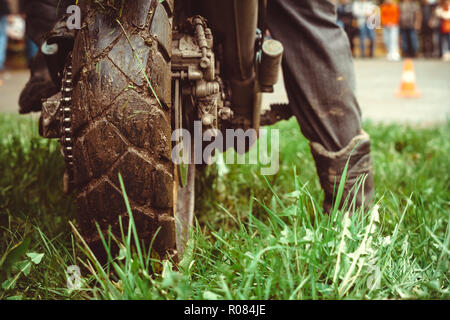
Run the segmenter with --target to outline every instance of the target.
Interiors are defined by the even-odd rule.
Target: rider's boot
[[[346,198],[348,198],[347,210],[355,198],[356,209],[362,206],[366,207],[371,201],[374,193],[373,168],[370,153],[370,138],[368,134],[363,131],[361,134],[353,138],[346,147],[336,152],[327,151],[320,143],[315,142],[311,142],[310,146],[315,162],[321,185],[325,193],[324,203],[323,204],[324,212],[329,213],[331,212],[336,201],[336,196],[343,172],[348,161],[347,177],[346,177],[343,194],[339,204],[339,209],[343,206]],[[361,178],[363,182],[359,186],[358,182]]]
[[[41,111],[42,107],[42,101],[52,96],[58,92],[58,89],[53,82],[50,74],[43,54],[39,51],[31,63],[31,76],[25,87],[22,91],[19,100],[19,113],[23,114],[36,111]]]

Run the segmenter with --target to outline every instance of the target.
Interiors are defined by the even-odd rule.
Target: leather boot
[[[361,134],[353,138],[346,147],[336,152],[327,151],[322,145],[316,142],[309,143],[314,158],[321,185],[325,193],[325,197],[323,205],[324,212],[330,213],[334,205],[336,196],[343,171],[348,161],[348,168],[343,195],[339,204],[341,210],[348,195],[347,209],[352,202],[355,196],[355,191],[353,187],[360,177],[365,177],[364,182],[357,191],[356,198],[356,209],[363,205],[366,206],[372,201],[374,191],[373,170],[372,162],[370,154],[370,138],[368,134],[363,131]]]
[[[20,94],[19,103],[20,108],[18,113],[24,114],[37,111],[41,111],[42,107],[42,101],[52,96],[57,93],[59,89],[55,85],[50,75],[44,55],[39,51],[31,63],[31,76],[25,87]]]

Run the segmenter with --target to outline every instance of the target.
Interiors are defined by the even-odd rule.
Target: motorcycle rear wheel
[[[129,219],[118,177],[119,173],[122,177],[140,239],[148,245],[154,240],[152,250],[161,256],[176,255],[176,237],[174,211],[177,185],[175,181],[174,166],[171,160],[171,71],[170,66],[172,27],[170,18],[173,12],[173,1],[140,0],[126,3],[121,16],[89,8],[82,27],[77,34],[72,55],[73,84],[71,125],[73,158],[73,186],[75,190],[78,213],[78,226],[85,240],[100,261],[106,261],[106,254],[96,224],[105,236],[109,229],[120,238],[119,216],[126,232]]]

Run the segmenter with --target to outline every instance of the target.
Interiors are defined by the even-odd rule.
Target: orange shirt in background
[[[397,25],[399,24],[400,12],[398,7],[397,4],[389,4],[385,3],[380,6],[381,16],[381,24],[384,26],[388,26]]]

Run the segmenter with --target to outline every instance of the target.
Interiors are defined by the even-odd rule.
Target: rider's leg
[[[26,36],[40,47],[42,43],[42,37],[53,28],[59,17],[66,13],[67,6],[74,3],[70,0],[27,0],[24,4],[24,11],[26,15]],[[28,82],[22,92],[19,99],[20,113],[28,113],[32,111],[41,111],[41,100],[47,98],[54,94],[58,91],[52,80],[43,54],[39,51],[30,64],[31,76]]]
[[[373,192],[373,174],[370,153],[370,138],[361,128],[361,113],[355,94],[355,78],[351,53],[346,35],[336,22],[335,4],[328,0],[270,0],[268,4],[268,23],[272,35],[283,43],[285,50],[283,65],[285,84],[292,110],[300,124],[302,132],[309,140],[321,184],[325,192],[324,209],[329,212],[334,201],[335,185],[339,180],[350,154],[352,155],[349,164],[345,196],[349,194],[354,183],[359,176],[366,175],[364,191],[360,190],[357,196],[357,206],[361,205],[363,200],[367,203]]]
[[[55,0],[26,0],[23,5],[23,9],[26,16],[26,32],[28,37],[40,46],[41,42],[41,37],[52,29],[58,18],[58,12],[60,16],[65,13],[67,7],[63,5],[67,0],[63,1]]]
[[[31,75],[29,80],[22,91],[19,98],[19,113],[23,114],[40,111],[42,107],[42,100],[50,97],[58,92],[58,89],[53,82],[46,63],[44,55],[39,51],[31,61],[30,66]]]

